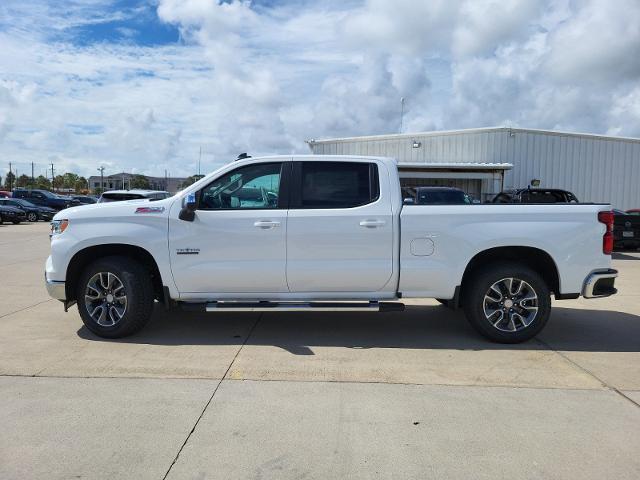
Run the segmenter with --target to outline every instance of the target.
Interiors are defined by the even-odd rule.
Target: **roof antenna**
[[[240,153],[236,159],[236,161],[243,160],[243,159],[252,158],[252,157],[245,152],[241,153]]]

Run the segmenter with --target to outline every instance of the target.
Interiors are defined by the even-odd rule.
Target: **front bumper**
[[[617,289],[614,286],[615,279],[618,275],[618,271],[613,269],[606,270],[598,270],[590,273],[585,280],[582,291],[582,296],[586,298],[598,298],[607,297],[617,293]]]
[[[65,282],[63,281],[48,280],[45,274],[45,282],[47,291],[50,297],[61,301],[65,301],[66,297]]]

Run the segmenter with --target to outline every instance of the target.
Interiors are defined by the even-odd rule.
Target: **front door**
[[[310,161],[294,162],[290,208],[287,231],[287,279],[291,292],[375,292],[384,288],[391,278],[393,271],[393,220],[387,174],[379,175],[377,164],[368,162],[324,161]]]
[[[184,298],[198,294],[208,298],[215,298],[217,293],[287,292],[285,264],[286,260],[287,199],[282,198],[281,185],[283,174],[290,166],[290,162],[253,163],[237,168],[213,181],[199,192],[197,209],[193,223],[178,219],[180,205],[174,206],[170,216],[169,246],[172,272],[178,289]]]

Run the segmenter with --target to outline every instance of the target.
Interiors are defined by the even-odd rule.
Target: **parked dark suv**
[[[13,191],[13,198],[22,198],[36,205],[49,207],[58,210],[81,205],[79,201],[71,198],[58,195],[46,190],[34,189],[30,190],[22,189],[17,189]]]
[[[636,250],[640,248],[640,215],[635,214],[632,212],[625,212],[617,209],[613,209],[614,215],[614,224],[613,228],[614,238],[614,251]]]
[[[574,194],[568,191],[559,189],[528,188],[518,189],[505,190],[498,194],[493,198],[492,203],[578,203],[578,200]]]

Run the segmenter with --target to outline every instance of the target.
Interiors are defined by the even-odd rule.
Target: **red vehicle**
[[[631,210],[627,210],[626,213],[632,215],[640,215],[640,209],[629,209]]]
[[[0,198],[8,198],[12,197],[11,193],[7,191],[4,191],[0,190]]]

